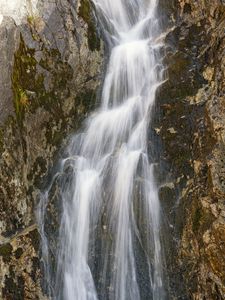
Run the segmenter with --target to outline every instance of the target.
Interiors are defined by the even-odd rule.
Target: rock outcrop
[[[169,246],[170,256],[168,253],[168,267],[172,279],[170,285],[174,299],[210,299],[225,299],[225,157],[225,31],[225,2],[220,0],[210,1],[197,1],[181,0],[168,2],[166,10],[171,12],[169,23],[172,28],[166,39],[167,48],[165,62],[168,68],[167,73],[168,81],[160,90],[158,98],[158,107],[161,117],[157,125],[157,132],[162,140],[162,157],[166,166],[172,175],[165,186],[161,188],[161,194],[163,205],[168,209],[167,214],[172,228],[170,238],[173,245]],[[182,289],[178,290],[181,282]]]
[[[93,11],[90,0],[34,0],[30,1],[16,0],[14,9],[8,10],[0,5],[0,148],[1,155],[0,164],[0,300],[40,299],[47,299],[41,282],[43,277],[39,250],[40,238],[36,223],[35,212],[40,190],[48,179],[48,173],[70,134],[79,128],[83,119],[96,106],[96,95],[100,82],[103,58],[103,46],[96,29]],[[225,299],[225,107],[225,41],[224,37],[225,19],[225,0],[170,0],[160,0],[160,7],[164,16],[162,23],[166,22],[168,28],[164,62],[167,67],[167,82],[159,89],[156,107],[155,131],[150,133],[156,138],[156,151],[161,168],[165,172],[158,177],[162,180],[160,195],[165,218],[164,244],[168,270],[170,299],[186,299],[203,300]],[[21,4],[20,15],[16,14],[17,9]],[[50,230],[54,220],[48,223]]]
[[[70,0],[40,1],[21,1],[17,0],[7,9],[7,5],[0,6],[0,57],[0,150],[1,154],[0,165],[0,299],[45,299],[41,286],[41,275],[39,248],[40,239],[36,224],[35,209],[38,201],[39,189],[44,186],[44,181],[60,148],[71,133],[79,127],[82,121],[88,113],[96,104],[96,95],[100,80],[103,57],[103,46],[96,29],[93,11],[88,0],[76,1]]]

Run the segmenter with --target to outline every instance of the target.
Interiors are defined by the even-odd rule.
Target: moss
[[[78,15],[83,18],[83,20],[87,23],[88,27],[88,44],[91,51],[99,50],[100,48],[100,40],[97,33],[95,23],[94,23],[92,14],[91,5],[89,0],[81,0],[81,4],[79,10]]]
[[[11,258],[13,248],[12,248],[11,244],[7,243],[9,244],[2,245],[0,248],[0,256],[4,257],[3,258],[4,263],[5,262],[9,262]]]
[[[61,99],[69,95],[69,91],[66,87],[68,83],[73,77],[73,68],[66,62],[62,62],[60,53],[58,49],[50,49],[42,48],[43,57],[38,64],[35,58],[35,49],[31,49],[27,47],[21,34],[20,39],[19,49],[14,53],[14,63],[12,75],[12,86],[14,94],[14,106],[18,123],[22,126],[25,113],[28,111],[33,113],[38,107],[43,106],[46,110],[56,114],[58,116],[63,114],[60,103]],[[44,80],[45,82],[45,77],[50,79],[51,83],[51,87],[50,85],[46,91]],[[39,71],[38,66],[39,65],[49,72],[47,74]]]
[[[34,57],[35,51],[34,49],[27,49],[21,34],[20,36],[20,42],[18,50],[14,53],[14,63],[12,75],[12,86],[14,94],[14,104],[17,120],[22,126],[22,122],[26,108],[29,103],[29,99],[26,90],[33,90],[34,88],[35,80],[34,80],[36,72],[36,61]]]
[[[28,14],[27,19],[28,24],[33,25],[34,25],[36,17],[33,15],[29,15]]]

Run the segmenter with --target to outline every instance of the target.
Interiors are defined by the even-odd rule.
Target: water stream
[[[148,138],[148,129],[151,123],[156,91],[163,79],[163,68],[160,55],[160,30],[157,15],[157,0],[94,0],[98,18],[110,50],[110,56],[103,87],[101,105],[86,121],[84,131],[74,135],[67,149],[67,157],[60,162],[60,169],[51,182],[57,181],[62,207],[57,250],[53,277],[48,267],[50,263],[49,242],[45,234],[44,221],[49,190],[45,192],[40,206],[39,217],[43,240],[43,253],[46,265],[46,277],[50,278],[48,282],[54,299],[77,300],[145,300],[149,299],[162,300],[166,298],[164,285],[162,248],[160,240],[160,229],[161,223],[160,206],[155,176],[155,164],[150,154],[151,142]]]

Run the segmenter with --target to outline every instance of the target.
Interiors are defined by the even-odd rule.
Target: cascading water
[[[77,300],[131,300],[148,299],[161,300],[165,298],[163,279],[162,254],[160,240],[160,205],[154,175],[154,162],[149,154],[148,130],[157,87],[161,84],[163,71],[159,53],[160,47],[158,21],[156,16],[157,0],[93,0],[100,23],[105,33],[111,53],[103,88],[101,107],[87,119],[84,132],[74,135],[67,149],[68,157],[61,161],[60,169],[52,181],[57,180],[62,206],[55,271],[56,275],[47,274],[54,299]],[[39,213],[43,244],[43,252],[47,269],[50,264],[48,242],[44,230],[44,218],[48,194],[47,190],[41,202]]]

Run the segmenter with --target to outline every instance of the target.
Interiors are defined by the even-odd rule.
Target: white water
[[[156,42],[160,34],[156,14],[157,0],[94,0],[99,20],[108,41],[111,52],[102,93],[102,105],[86,122],[85,131],[74,136],[68,148],[68,157],[61,162],[61,178],[66,176],[67,180],[58,180],[61,192],[62,210],[56,276],[53,285],[54,294],[53,299],[78,300],[133,300],[146,299],[162,300],[165,296],[163,284],[163,273],[160,237],[160,205],[154,177],[154,165],[148,154],[148,132],[156,90],[162,80],[162,67],[159,54],[160,45]],[[49,252],[42,222],[43,236],[43,250],[46,257]],[[70,169],[69,176],[64,174]]]

